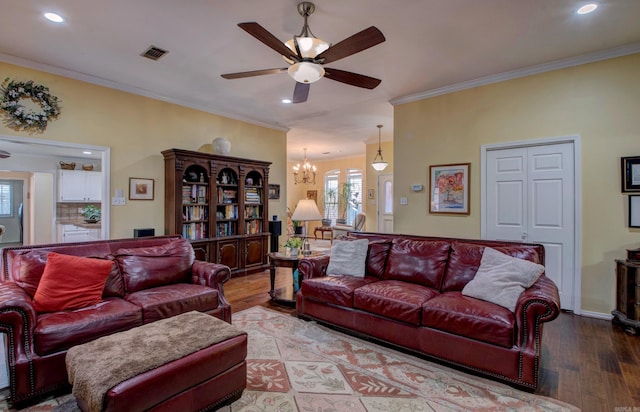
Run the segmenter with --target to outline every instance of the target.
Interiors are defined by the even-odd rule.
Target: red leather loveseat
[[[157,237],[4,248],[1,255],[2,281],[0,285],[0,330],[6,334],[11,402],[21,404],[68,385],[65,358],[68,348],[117,332],[126,330],[140,325],[194,310],[214,316],[231,323],[231,310],[223,291],[223,283],[230,279],[230,271],[227,266],[194,260],[194,252],[190,243],[179,236],[161,236]],[[109,262],[105,273],[110,270],[101,297],[98,289],[98,303],[76,309],[41,313],[34,306],[34,298],[51,252],[61,255],[96,258],[97,263]],[[77,279],[68,279],[72,284]]]
[[[530,390],[537,389],[543,324],[556,318],[559,314],[560,302],[556,285],[542,273],[535,283],[520,294],[513,311],[493,303],[465,295],[461,291],[476,275],[486,246],[504,254],[544,265],[544,246],[535,244],[367,233],[351,233],[348,238],[369,239],[364,277],[328,274],[329,255],[300,260],[299,271],[304,278],[297,296],[298,317],[317,320],[349,332],[366,336],[484,374]]]

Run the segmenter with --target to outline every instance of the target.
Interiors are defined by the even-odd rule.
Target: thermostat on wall
[[[421,184],[415,184],[411,186],[411,190],[415,192],[418,192],[423,190],[423,185]]]

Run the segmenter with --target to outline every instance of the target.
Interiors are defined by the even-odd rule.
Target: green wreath
[[[5,78],[0,91],[0,107],[9,118],[4,122],[9,126],[18,130],[27,130],[36,129],[41,132],[45,130],[49,120],[57,118],[60,112],[57,97],[50,94],[48,87],[36,84],[32,81],[22,82],[18,82]],[[23,99],[30,99],[39,105],[42,110],[38,112],[30,109],[19,103]]]

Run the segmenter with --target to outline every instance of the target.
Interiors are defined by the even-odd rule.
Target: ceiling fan
[[[373,26],[363,30],[334,45],[315,37],[308,26],[308,18],[315,10],[315,5],[310,2],[300,2],[297,7],[298,12],[304,19],[304,24],[300,34],[285,43],[282,42],[258,23],[254,22],[239,23],[238,26],[263,43],[283,56],[290,65],[288,68],[277,68],[225,74],[221,75],[224,79],[234,79],[286,72],[296,81],[292,102],[297,103],[306,102],[309,92],[310,84],[324,77],[347,84],[368,89],[373,89],[379,85],[382,80],[364,75],[322,66],[362,51],[385,41],[385,37],[380,30]]]

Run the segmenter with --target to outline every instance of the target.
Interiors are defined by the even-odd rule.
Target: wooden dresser
[[[625,331],[630,334],[636,334],[640,333],[640,248],[633,250],[628,250],[628,260],[616,260],[616,310],[612,311],[613,321],[621,324],[625,327]]]

